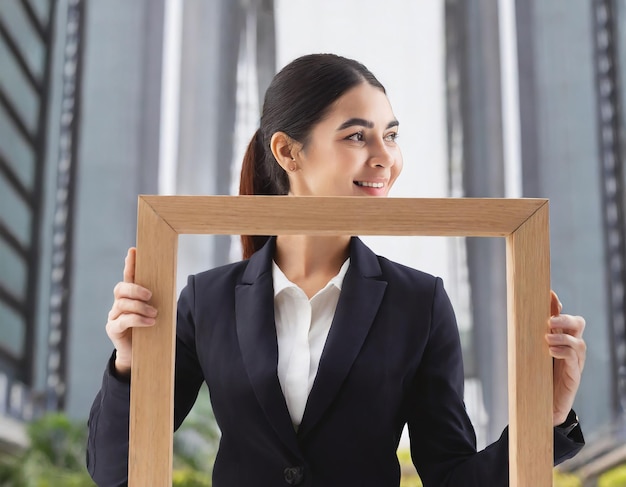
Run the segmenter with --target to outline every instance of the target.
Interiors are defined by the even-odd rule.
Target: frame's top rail
[[[246,214],[254,219],[254,225],[246,224],[247,234],[255,235],[303,234],[314,235],[395,235],[503,237],[512,233],[549,200],[543,199],[428,198],[319,197],[257,196],[144,196],[139,197],[179,234],[240,234],[242,225],[237,223],[236,215]],[[420,221],[419,229],[406,222]],[[326,218],[327,214],[333,214],[332,219]]]

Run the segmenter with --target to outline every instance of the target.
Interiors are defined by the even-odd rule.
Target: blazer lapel
[[[297,453],[298,447],[295,433],[277,375],[278,350],[274,317],[274,302],[271,264],[275,246],[275,240],[271,239],[264,247],[252,256],[242,277],[242,283],[236,287],[236,320],[237,334],[244,364],[251,384],[257,398],[270,423],[285,445]]]
[[[303,438],[315,425],[332,402],[339,391],[368,334],[378,310],[388,282],[380,280],[381,271],[377,256],[355,236],[351,241],[350,258],[350,266],[346,274],[329,334],[324,348],[315,380],[307,402],[302,422],[298,430],[298,438]]]

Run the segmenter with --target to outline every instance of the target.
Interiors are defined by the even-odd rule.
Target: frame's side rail
[[[517,230],[507,237],[508,325],[508,344],[510,473],[510,487],[552,487],[553,451],[552,404],[552,361],[548,353],[544,336],[547,331],[547,324],[550,314],[550,273],[548,204],[546,203]]]
[[[131,382],[129,457],[129,487],[170,487],[172,483],[173,417],[176,287],[175,289],[178,234],[140,197],[138,212],[136,282],[152,291],[151,303],[159,310],[156,325],[148,329],[133,329],[133,346]]]

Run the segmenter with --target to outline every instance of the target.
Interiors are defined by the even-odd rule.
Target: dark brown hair
[[[348,90],[364,82],[385,91],[384,87],[364,65],[354,60],[331,54],[313,54],[298,58],[283,68],[273,79],[266,92],[260,122],[260,127],[253,136],[244,155],[240,183],[239,195],[286,195],[289,191],[289,181],[286,173],[274,158],[269,145],[273,134],[280,131],[305,146],[313,127],[324,118],[330,106]],[[268,236],[242,236],[243,257],[248,258],[267,241]]]

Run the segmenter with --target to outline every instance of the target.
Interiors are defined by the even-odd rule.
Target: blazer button
[[[298,485],[302,483],[304,476],[304,471],[303,467],[297,466],[289,467],[284,469],[284,478],[288,485]]]

